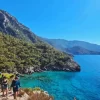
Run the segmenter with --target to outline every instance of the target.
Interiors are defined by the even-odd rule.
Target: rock
[[[18,100],[28,100],[29,99],[29,95],[25,93],[22,97],[18,97]]]

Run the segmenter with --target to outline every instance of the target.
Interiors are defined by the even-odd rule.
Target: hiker
[[[0,71],[0,88],[2,91],[2,75]]]
[[[5,91],[6,93],[6,97],[8,93],[8,81],[6,77],[3,77],[2,84],[2,88],[3,96],[5,96]]]
[[[20,75],[18,73],[14,76],[17,77],[19,78],[17,79],[20,79]]]
[[[1,73],[0,81],[1,89],[1,93],[3,90],[2,83],[4,79],[4,75],[2,74]]]
[[[15,78],[12,82],[11,86],[13,89],[14,100],[15,99],[16,99],[19,91],[19,87],[22,87],[20,86],[20,82],[18,78],[19,77],[15,77]]]

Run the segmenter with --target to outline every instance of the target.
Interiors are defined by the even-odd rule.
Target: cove
[[[50,95],[54,96],[54,99],[57,100],[73,100],[74,96],[75,98],[76,96],[77,100],[100,100],[100,56],[98,55],[77,55],[79,56],[74,56],[74,60],[81,66],[81,72],[54,72],[48,71],[50,72],[33,73],[32,75],[26,75],[26,77],[22,77],[20,80],[21,82],[21,86],[25,88],[25,87],[29,87],[33,88],[35,87],[39,87],[43,89],[49,93]]]

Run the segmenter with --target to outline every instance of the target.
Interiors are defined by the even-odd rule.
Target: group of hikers
[[[19,78],[16,74],[11,81],[11,83],[9,87],[8,79],[6,78],[7,77],[2,74],[0,80],[1,89],[2,95],[2,96],[6,97],[4,96],[8,97],[8,92],[12,90],[13,90],[13,95],[15,100],[16,99],[19,91],[19,87],[21,87],[20,84]]]

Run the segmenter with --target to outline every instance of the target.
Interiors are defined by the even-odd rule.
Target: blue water
[[[55,100],[73,100],[74,96],[75,98],[76,96],[77,100],[100,100],[100,56],[87,56],[89,55],[84,56],[80,55],[81,56],[75,56],[74,59],[76,62],[80,64],[81,68],[81,72],[76,72],[78,73],[72,72],[50,72],[34,73],[33,75],[27,76],[23,78],[21,78],[22,87],[36,87],[36,86],[40,87],[45,90],[49,92],[53,97],[54,95]]]

